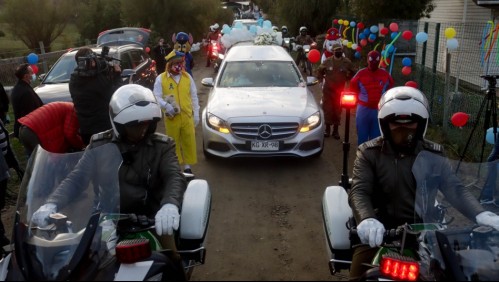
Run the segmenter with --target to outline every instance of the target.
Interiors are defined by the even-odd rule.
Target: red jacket
[[[85,146],[79,134],[79,124],[74,107],[73,102],[53,102],[44,105],[28,114],[20,119],[19,122],[33,130],[38,137],[41,147],[48,151],[56,153],[66,153],[71,149],[82,150]]]

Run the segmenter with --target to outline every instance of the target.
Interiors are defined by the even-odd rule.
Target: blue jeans
[[[493,149],[489,155],[487,159],[488,172],[486,180],[479,199],[493,199],[498,193],[496,186],[497,172],[497,167],[499,156],[499,142],[496,142]],[[499,200],[499,196],[498,194],[497,200]]]

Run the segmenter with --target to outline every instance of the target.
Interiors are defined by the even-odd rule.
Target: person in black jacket
[[[165,45],[164,39],[160,38],[158,42],[158,45],[153,48],[153,54],[155,58],[156,63],[156,67],[157,73],[158,75],[164,72],[165,71],[166,61],[165,56],[169,54],[173,49],[167,42]]]
[[[11,101],[13,109],[15,121],[14,122],[14,136],[19,139],[19,132],[20,124],[18,120],[31,112],[39,107],[43,106],[43,102],[31,86],[31,82],[35,80],[36,76],[33,71],[31,67],[27,62],[18,66],[15,71],[15,75],[18,79],[18,81],[12,90],[11,95]]]
[[[92,135],[112,128],[109,118],[109,104],[112,95],[117,88],[124,84],[121,78],[121,69],[119,65],[115,64],[111,67],[104,59],[100,58],[88,47],[83,47],[74,55],[77,62],[77,66],[71,76],[69,84],[69,91],[75,107],[80,125],[80,134],[86,146],[88,144]]]
[[[10,121],[8,117],[9,105],[10,101],[8,96],[2,83],[0,81],[0,120],[5,124],[9,123]]]

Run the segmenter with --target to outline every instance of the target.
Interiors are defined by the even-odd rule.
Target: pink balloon
[[[393,32],[397,32],[399,27],[398,28],[398,24],[396,23],[391,23],[389,26],[390,30]]]
[[[407,76],[408,75],[412,72],[412,70],[410,66],[404,66],[402,69],[402,74]]]

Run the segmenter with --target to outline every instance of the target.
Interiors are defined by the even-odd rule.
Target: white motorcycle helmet
[[[301,34],[306,33],[308,31],[307,27],[303,26],[299,28],[300,35]]]
[[[406,122],[417,122],[416,139],[422,140],[424,137],[428,126],[429,112],[428,102],[424,94],[419,90],[415,88],[407,86],[399,86],[388,90],[382,97],[379,102],[378,120],[380,128],[381,134],[385,139],[391,140],[390,130],[388,123],[394,121],[401,123]]]
[[[279,30],[280,29],[276,26],[272,26],[272,30],[275,32],[278,32]]]
[[[283,25],[281,28],[281,32],[286,33],[288,30],[287,26]]]
[[[130,125],[134,125],[144,121],[152,121],[146,135],[148,135],[155,132],[157,123],[161,119],[162,115],[161,109],[154,95],[151,90],[143,86],[136,84],[126,84],[117,89],[112,96],[109,105],[109,114],[113,130],[116,136],[121,139],[124,137],[125,131],[124,127]]]

